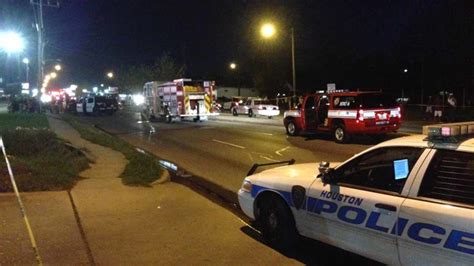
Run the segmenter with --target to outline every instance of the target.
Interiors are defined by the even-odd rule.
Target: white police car
[[[240,205],[245,214],[256,221],[265,239],[277,247],[285,247],[292,244],[298,233],[387,264],[422,265],[426,264],[447,265],[474,265],[474,122],[423,127],[424,135],[409,136],[387,141],[373,147],[332,168],[326,163],[319,164],[319,175],[317,164],[304,164],[279,167],[246,177],[238,194]]]

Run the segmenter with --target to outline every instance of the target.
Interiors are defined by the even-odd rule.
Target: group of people
[[[451,92],[447,98],[445,103],[444,101],[444,97],[437,95],[433,97],[429,96],[428,103],[425,110],[425,120],[430,120],[432,119],[437,122],[447,121],[448,122],[455,122],[456,118],[457,100]]]
[[[11,112],[20,112],[27,113],[25,112],[31,113],[40,111],[39,110],[39,104],[38,100],[34,97],[24,96],[12,96],[10,99],[8,107],[8,111]]]

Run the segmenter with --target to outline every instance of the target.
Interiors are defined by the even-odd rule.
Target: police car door
[[[93,112],[94,104],[95,106],[94,99],[93,97],[89,97],[87,98],[86,107],[86,112],[90,112],[89,113]]]
[[[399,243],[400,259],[402,264],[451,265],[474,265],[474,153],[439,149],[432,152],[421,169],[410,191],[409,198],[403,203],[400,213],[400,236]]]
[[[419,159],[423,152],[423,148],[405,147],[382,147],[367,152],[345,163],[336,169],[334,176],[334,181],[329,184],[323,184],[321,179],[315,180],[310,189],[307,207],[308,213],[308,224],[312,230],[313,237],[388,264],[399,264],[397,245],[397,237],[395,227],[401,205],[408,193],[409,184],[414,178],[414,174],[410,175],[411,169],[418,168],[421,163]]]

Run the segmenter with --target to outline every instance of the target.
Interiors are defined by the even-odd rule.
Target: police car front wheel
[[[260,205],[259,216],[257,220],[264,238],[270,245],[278,249],[285,249],[291,247],[295,242],[297,238],[297,233],[293,216],[290,210],[282,200],[275,196],[269,196],[263,199]]]

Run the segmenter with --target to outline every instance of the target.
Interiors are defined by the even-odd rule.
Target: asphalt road
[[[128,141],[134,145],[176,164],[195,176],[199,176],[228,190],[233,191],[238,190],[244,177],[254,163],[268,163],[293,159],[298,163],[329,161],[337,162],[345,160],[376,143],[371,137],[357,138],[353,144],[337,144],[327,135],[322,135],[298,137],[288,137],[283,126],[276,121],[270,121],[266,118],[256,118],[223,116],[214,120],[198,122],[177,122],[169,124],[160,122],[150,123],[142,120],[136,109],[125,109],[111,116],[106,115],[96,116],[80,116],[80,119],[97,126]],[[395,137],[401,134],[393,134],[388,137]]]

